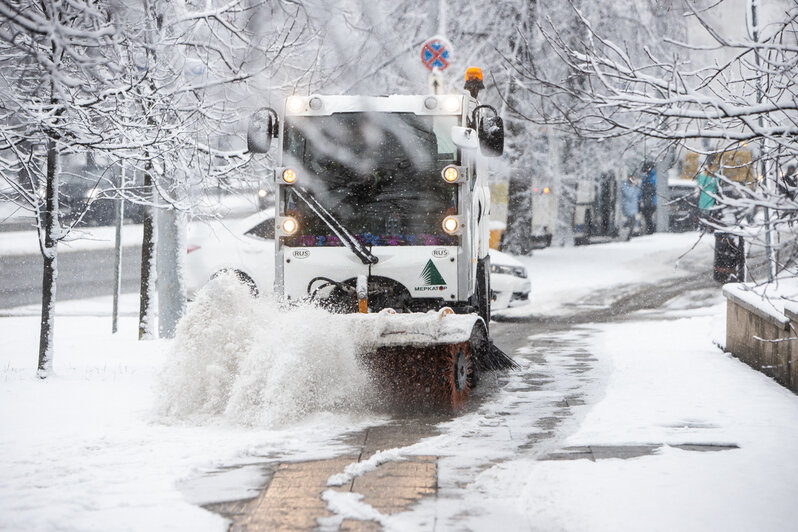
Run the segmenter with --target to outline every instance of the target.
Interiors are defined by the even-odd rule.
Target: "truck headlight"
[[[443,109],[447,112],[456,112],[460,110],[461,97],[455,96],[447,96],[443,101]]]
[[[454,216],[448,216],[444,218],[442,223],[442,227],[445,232],[449,234],[455,234],[459,232],[461,225],[458,217]]]
[[[282,220],[281,225],[282,230],[285,235],[291,235],[295,233],[298,228],[298,224],[297,220],[291,217],[287,217]]]
[[[296,96],[288,97],[287,104],[287,110],[293,113],[298,113],[302,111],[304,107],[304,99],[300,97]]]
[[[296,172],[290,168],[285,168],[282,173],[282,177],[283,181],[287,184],[293,184],[296,179]]]
[[[97,199],[101,191],[97,188],[93,188],[87,192],[85,196],[86,200],[90,203]]]
[[[443,170],[441,175],[446,182],[450,183],[454,183],[460,178],[460,173],[457,167],[453,165],[447,165]]]

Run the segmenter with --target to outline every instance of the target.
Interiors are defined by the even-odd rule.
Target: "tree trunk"
[[[159,209],[157,216],[158,224],[157,253],[156,268],[158,275],[158,324],[159,336],[163,338],[174,338],[177,324],[185,311],[186,303],[186,291],[183,272],[183,266],[186,254],[184,214],[172,207]]]
[[[153,208],[148,205],[144,211],[141,268],[140,291],[139,330],[139,339],[153,339],[154,321],[152,299],[155,283],[155,271],[154,267],[155,255]],[[152,163],[148,162],[145,169],[144,180],[144,190],[146,197],[152,198]]]
[[[501,250],[516,255],[526,255],[531,254],[533,248],[532,243],[532,232],[533,224],[531,175],[525,171],[512,170],[508,188],[507,223],[501,241]]]
[[[576,160],[578,156],[578,150],[576,146],[578,139],[570,138],[564,138],[560,146],[560,140],[555,138],[556,146],[553,155],[557,165],[555,170],[557,189],[556,221],[554,225],[553,240],[557,246],[574,246],[574,220],[576,209],[578,182],[581,176],[577,173],[579,169]]]
[[[58,178],[58,153],[55,140],[51,136],[47,143],[46,180],[46,209],[44,215],[44,225],[40,230],[44,231],[43,244],[40,236],[40,248],[43,258],[42,301],[38,366],[37,375],[44,380],[51,373],[54,348],[53,341],[56,291],[56,286],[58,274],[57,266],[58,200],[59,187]]]
[[[118,328],[119,301],[121,292],[122,270],[122,241],[121,241],[124,218],[125,202],[124,198],[125,176],[125,166],[123,162],[121,169],[118,186],[120,190],[120,197],[116,203],[115,216],[115,238],[114,285],[112,315],[112,333],[117,333]]]

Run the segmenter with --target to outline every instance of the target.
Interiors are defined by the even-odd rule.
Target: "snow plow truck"
[[[251,153],[267,153],[275,137],[280,146],[274,171],[275,196],[275,293],[286,302],[313,301],[334,312],[348,314],[357,323],[353,330],[367,328],[376,340],[362,355],[365,365],[388,396],[409,407],[439,407],[456,410],[465,403],[481,372],[515,367],[514,361],[493,344],[489,336],[491,292],[490,287],[489,226],[490,199],[487,178],[488,159],[502,154],[504,142],[503,122],[493,107],[480,104],[476,98],[483,85],[480,69],[470,68],[466,75],[466,92],[455,94],[368,96],[334,95],[291,96],[286,100],[282,117],[272,108],[259,109],[250,119],[247,142]]]

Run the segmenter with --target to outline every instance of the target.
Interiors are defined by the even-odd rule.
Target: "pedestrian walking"
[[[642,196],[641,188],[637,184],[633,176],[630,175],[622,184],[622,214],[625,216],[624,227],[627,231],[625,238],[628,241],[634,230]]]
[[[716,212],[715,207],[717,199],[719,179],[710,168],[714,161],[714,155],[710,154],[706,159],[696,178],[699,190],[698,206],[700,219],[704,222],[704,225],[712,231],[712,222],[714,222],[716,217]]]
[[[657,179],[656,168],[653,162],[647,160],[642,167],[641,198],[641,213],[644,219],[646,234],[652,234],[655,230],[656,226],[654,221],[657,207],[657,197],[656,193],[657,189]]]

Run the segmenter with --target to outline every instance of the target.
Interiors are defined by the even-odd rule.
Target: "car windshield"
[[[451,127],[458,124],[456,116],[421,116],[410,113],[338,113],[329,116],[311,117],[292,117],[286,123],[284,142],[286,165],[297,169],[297,184],[309,192],[351,233],[364,245],[456,245],[458,239],[442,231],[441,222],[446,215],[456,213],[458,201],[458,187],[444,182],[440,175],[443,168],[458,161],[458,150],[451,140]],[[286,245],[303,246],[335,246],[343,244],[323,221],[288,187],[284,187],[284,212],[300,220],[298,233],[286,239]]]

